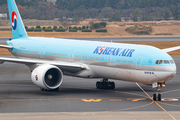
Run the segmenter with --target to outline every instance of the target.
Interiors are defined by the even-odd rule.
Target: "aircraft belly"
[[[148,76],[144,75],[144,71],[140,70],[138,70],[125,69],[117,68],[105,67],[99,66],[91,66],[91,67],[94,72],[99,77],[112,79],[119,80],[134,82],[143,83],[151,83],[152,80],[160,80],[155,76],[154,75]]]
[[[145,70],[139,70],[127,69],[117,68],[101,66],[90,66],[90,67],[96,75],[96,77],[103,78],[105,78],[119,80],[132,82],[136,82],[146,84],[151,84],[156,82],[160,82],[164,81],[164,82],[169,80],[172,79],[175,74],[175,72],[171,72],[167,71],[168,72],[160,71],[150,71],[146,72]]]

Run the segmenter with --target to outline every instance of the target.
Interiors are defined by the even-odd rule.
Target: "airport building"
[[[0,12],[0,19],[7,19],[7,14],[3,14],[5,13],[1,14]]]

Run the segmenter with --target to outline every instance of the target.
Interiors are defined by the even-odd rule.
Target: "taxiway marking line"
[[[162,106],[157,103],[157,101],[153,101],[154,102],[165,112],[174,120],[176,120],[172,115],[165,110]],[[152,99],[152,97],[150,97],[150,95],[146,92],[145,92],[141,86],[136,82],[137,86],[150,98],[151,98],[151,101]]]
[[[82,101],[87,102],[99,102],[103,100],[101,99],[81,99]]]
[[[160,93],[163,94],[167,93],[180,91],[180,89],[176,89],[178,90],[174,90],[163,92]]]
[[[145,92],[141,86],[136,82],[136,85],[148,96],[152,101],[152,97],[150,97],[150,95],[146,92]]]
[[[156,102],[158,101],[153,101],[164,111],[174,120],[177,120],[169,113],[161,106]]]
[[[166,103],[160,102],[159,103],[170,106],[176,107],[180,107],[180,105],[175,105]]]
[[[114,100],[114,102],[117,101],[122,101],[122,99],[110,99],[108,100],[113,102]]]
[[[164,111],[167,112],[162,106],[157,103],[157,101],[153,101]]]
[[[154,103],[153,100],[152,102],[145,105],[143,105],[135,107],[130,108],[118,109],[115,110],[103,111],[106,112],[119,111],[122,111],[126,110],[126,111],[135,109],[145,107],[150,105]]]
[[[131,100],[134,102],[136,102],[142,100],[146,100],[146,98],[141,98],[143,99],[137,99]]]

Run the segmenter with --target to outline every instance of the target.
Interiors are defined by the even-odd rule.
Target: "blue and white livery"
[[[50,38],[28,37],[21,18],[15,2],[14,0],[7,0],[8,4],[10,18],[12,31],[13,39],[6,42],[7,45],[0,45],[0,47],[8,49],[16,58],[0,57],[0,63],[7,62],[13,62],[27,65],[32,72],[31,77],[32,81],[43,90],[58,90],[63,81],[63,76],[66,75],[87,78],[101,78],[103,79],[95,84],[98,89],[108,89],[106,88],[114,89],[115,87],[114,82],[108,82],[108,79],[122,80],[125,81],[134,82],[152,85],[158,88],[165,85],[165,82],[173,78],[176,73],[176,65],[172,57],[167,54],[168,52],[180,49],[180,46],[166,49],[162,50],[151,46],[143,45],[139,45],[116,43],[97,42],[76,40]],[[161,96],[162,95],[158,94],[158,100],[161,100]],[[154,94],[152,99],[156,100],[156,94]]]

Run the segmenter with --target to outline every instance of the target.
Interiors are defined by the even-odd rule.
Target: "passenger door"
[[[141,70],[142,60],[143,62],[143,56],[139,56],[137,59],[136,64],[136,68],[137,70]]]
[[[40,54],[40,59],[44,59],[44,55],[45,47],[42,47]]]
[[[70,53],[69,61],[72,62],[73,62],[74,50],[71,50]]]

